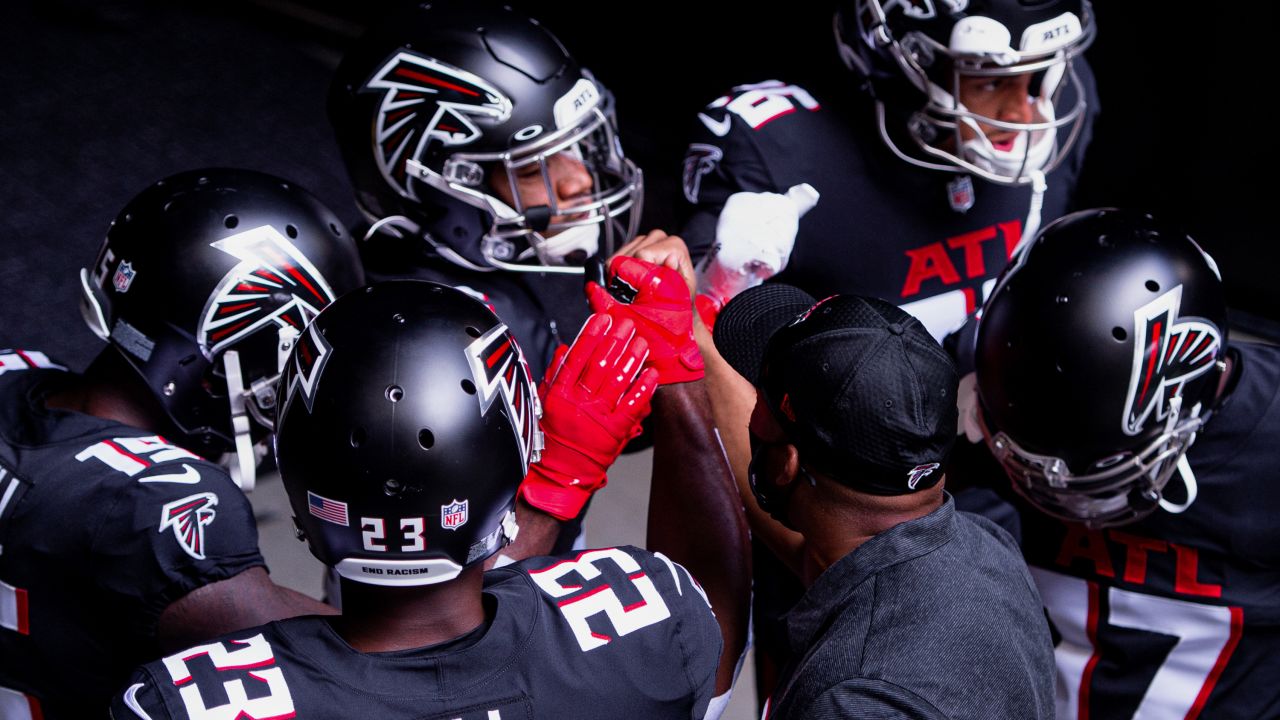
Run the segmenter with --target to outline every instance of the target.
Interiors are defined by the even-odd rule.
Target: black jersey
[[[722,638],[701,588],[684,569],[661,556],[631,547],[589,550],[567,558],[533,558],[485,573],[484,590],[488,620],[480,629],[443,645],[388,653],[359,653],[342,640],[324,617],[304,617],[275,622],[172,655],[139,669],[113,705],[114,720],[133,718],[338,718],[504,720],[540,718],[703,718],[713,695]]]
[[[851,87],[822,99],[803,87],[771,81],[738,87],[701,110],[684,164],[684,194],[692,213],[682,232],[696,260],[714,244],[717,218],[728,196],[739,191],[784,193],[795,184],[808,183],[822,195],[817,205],[802,218],[789,264],[775,279],[800,287],[818,298],[844,292],[871,295],[897,304],[918,317],[938,339],[962,325],[968,314],[980,306],[1022,235],[1032,197],[1030,186],[1006,187],[963,174],[918,168],[895,156],[878,136],[873,105]],[[1068,158],[1049,175],[1040,215],[1043,225],[1069,211],[1097,105],[1092,76],[1082,60],[1076,66],[1089,92],[1089,117]],[[914,145],[904,138],[897,144],[903,148]],[[964,212],[951,208],[971,204]]]
[[[1280,348],[1232,343],[1242,365],[1239,383],[1223,408],[1209,420],[1186,455],[1198,486],[1194,501],[1180,514],[1161,510],[1135,523],[1096,531],[1047,517],[1026,506],[1021,507],[1024,552],[1060,639],[1057,648],[1059,718],[1246,718],[1280,718],[1280,522],[1280,485],[1277,481],[1280,433]],[[1165,494],[1183,504],[1187,499],[1176,473]]]
[[[70,377],[38,352],[0,351],[0,717],[10,720],[105,717],[108,701],[135,665],[159,654],[156,638],[157,618],[168,605],[194,589],[262,564],[250,505],[225,471],[152,433],[88,415],[44,407],[44,398]]]
[[[379,234],[363,244],[361,254],[368,282],[409,278],[434,281],[458,288],[485,302],[508,328],[519,343],[535,379],[541,378],[559,344],[572,342],[589,314],[582,274],[501,271],[483,272],[465,269],[442,258],[427,254],[420,246],[422,241],[408,241]]]

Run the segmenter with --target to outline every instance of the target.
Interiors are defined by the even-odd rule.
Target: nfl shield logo
[[[136,271],[132,268],[131,263],[126,261],[119,264],[113,277],[113,284],[117,292],[121,293],[125,293],[129,288],[136,275]]]
[[[975,203],[973,182],[969,175],[960,175],[947,184],[950,206],[955,211],[963,213],[970,209]]]
[[[454,499],[451,504],[441,505],[441,525],[443,529],[456,530],[466,523],[468,519],[468,501]]]

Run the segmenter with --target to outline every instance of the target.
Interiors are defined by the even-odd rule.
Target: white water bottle
[[[731,195],[727,200],[717,222],[715,245],[697,269],[697,292],[708,297],[719,308],[740,292],[760,284],[785,268],[793,248],[800,218],[817,204],[820,195],[811,185],[803,183],[791,187],[786,194],[741,192]]]

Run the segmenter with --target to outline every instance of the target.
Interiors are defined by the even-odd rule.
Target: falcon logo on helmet
[[[541,449],[535,441],[537,419],[539,408],[529,406],[537,402],[529,372],[521,351],[504,324],[497,324],[467,347],[465,353],[474,378],[480,403],[480,415],[487,414],[494,401],[500,397],[507,411],[526,471],[528,462],[537,460],[529,455]]]
[[[1130,436],[1140,434],[1153,412],[1157,420],[1164,420],[1169,410],[1171,400],[1181,395],[1185,383],[1207,372],[1214,366],[1221,343],[1221,333],[1213,324],[1201,319],[1178,317],[1183,287],[1179,285],[1135,311],[1134,359],[1122,424],[1123,431]]]
[[[185,552],[194,558],[205,559],[204,531],[206,526],[213,522],[216,515],[215,507],[218,503],[218,498],[214,493],[204,492],[171,502],[162,507],[161,522],[158,532],[163,532],[169,528],[173,529],[174,536]]]
[[[376,117],[373,136],[374,154],[383,178],[403,196],[418,199],[413,189],[409,188],[406,161],[418,159],[430,140],[435,139],[447,146],[466,145],[482,135],[472,116],[500,122],[510,118],[513,104],[504,94],[476,75],[430,58],[403,51],[392,55],[362,88],[363,92],[382,91],[384,95]]]
[[[329,357],[331,346],[312,324],[299,340],[298,347],[294,355],[294,370],[288,390],[288,396],[291,400],[298,388],[300,391],[308,412],[312,411],[316,387]]]
[[[225,275],[206,303],[197,337],[201,349],[210,357],[269,323],[281,328],[290,327],[300,332],[321,309],[335,298],[333,291],[313,264],[276,227],[265,225],[210,243],[215,248],[242,260]]]

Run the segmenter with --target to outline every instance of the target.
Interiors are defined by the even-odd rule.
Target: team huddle
[[[0,349],[0,718],[7,720],[214,718],[721,718],[733,693],[756,694],[763,718],[1280,718],[1280,538],[1260,508],[1273,498],[1265,449],[1280,435],[1280,349],[1229,339],[1223,277],[1213,259],[1177,225],[1135,209],[1074,209],[1072,201],[1099,103],[1084,53],[1097,31],[1088,0],[851,0],[834,16],[835,47],[848,72],[838,87],[798,78],[741,84],[697,112],[682,175],[685,221],[677,234],[642,232],[642,171],[623,153],[612,96],[546,27],[508,7],[482,2],[409,3],[369,29],[344,56],[331,85],[328,111],[365,223],[352,229],[295,181],[241,168],[183,169],[141,190],[117,215],[80,275],[82,317],[106,347],[79,373],[36,349]],[[247,492],[274,466],[287,493],[298,536],[330,571],[326,603],[275,583],[267,572]],[[623,451],[653,444],[646,545],[581,549],[582,519]],[[754,651],[756,677],[740,676],[747,651]]]

